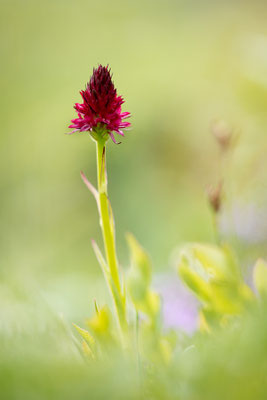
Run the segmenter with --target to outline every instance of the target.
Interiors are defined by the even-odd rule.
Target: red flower
[[[98,133],[102,131],[109,134],[112,140],[116,143],[113,131],[120,135],[124,136],[122,129],[129,127],[131,123],[122,121],[131,115],[129,112],[121,112],[121,106],[124,102],[123,98],[117,95],[116,90],[112,81],[112,77],[110,72],[110,68],[99,65],[98,68],[93,70],[93,74],[85,90],[80,92],[83,99],[83,104],[76,103],[74,107],[78,114],[78,118],[71,120],[72,124],[68,127],[75,129],[70,133],[89,131],[94,131]]]

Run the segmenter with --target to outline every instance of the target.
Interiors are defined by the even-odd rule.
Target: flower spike
[[[118,96],[112,80],[112,76],[109,66],[104,67],[100,65],[95,70],[94,68],[92,76],[85,89],[80,92],[84,103],[77,103],[73,106],[79,117],[71,120],[72,124],[68,127],[74,130],[70,133],[79,132],[90,132],[92,137],[98,141],[99,136],[106,139],[110,136],[113,142],[118,144],[113,133],[114,132],[124,137],[123,129],[130,127],[131,123],[124,121],[126,118],[130,117],[130,112],[121,112],[121,107],[124,102],[122,96]]]

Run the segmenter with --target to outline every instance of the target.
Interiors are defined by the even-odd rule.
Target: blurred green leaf
[[[112,321],[112,316],[108,306],[105,306],[101,308],[95,314],[94,316],[86,321],[88,326],[93,333],[94,333],[97,338],[99,338],[103,339],[103,338],[107,339],[111,337]]]
[[[267,296],[267,263],[263,259],[259,259],[256,263],[254,267],[253,274],[253,278],[254,284],[260,295],[265,296]]]
[[[127,241],[130,249],[131,257],[131,267],[128,275],[127,284],[128,289],[132,300],[136,309],[152,317],[156,315],[159,311],[160,305],[160,300],[158,295],[150,289],[151,277],[152,268],[150,259],[148,255],[134,237],[133,235],[128,233],[127,236]]]
[[[88,331],[84,329],[73,323],[73,325],[82,338],[89,344],[87,345],[93,346],[95,344],[95,340],[94,339]]]
[[[243,280],[235,258],[231,250],[227,247],[220,247],[212,245],[194,243],[185,245],[181,250],[178,265],[178,272],[181,278],[185,283],[203,303],[203,312],[202,321],[204,317],[206,321],[220,321],[219,315],[236,315],[242,312],[254,297],[251,289],[247,286]]]
[[[146,287],[150,284],[151,280],[151,269],[152,271],[151,263],[150,259],[148,255],[135,238],[132,234],[128,233],[126,236],[127,241],[130,249],[131,255],[131,261],[133,269],[135,270],[138,275],[138,276],[143,283]]]

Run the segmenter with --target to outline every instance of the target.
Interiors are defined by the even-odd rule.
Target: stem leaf
[[[99,213],[100,213],[100,207],[99,198],[99,194],[97,190],[90,182],[82,171],[81,172],[81,177],[83,181],[87,187],[93,195],[96,201]]]

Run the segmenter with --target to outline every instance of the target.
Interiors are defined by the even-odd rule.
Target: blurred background
[[[234,245],[246,272],[259,255],[267,256],[267,191],[266,170],[267,164],[266,113],[267,91],[267,6],[264,1],[122,0],[107,1],[75,0],[0,0],[1,99],[0,196],[1,201],[0,332],[2,343],[2,363],[21,357],[51,357],[54,349],[58,359],[70,357],[69,347],[56,340],[60,330],[65,331],[72,321],[80,323],[93,311],[93,299],[97,298],[100,304],[109,301],[103,285],[101,273],[91,247],[90,239],[94,238],[102,246],[96,206],[94,200],[80,179],[80,170],[84,171],[91,182],[96,184],[95,147],[87,134],[64,135],[74,114],[73,104],[80,101],[79,92],[89,79],[93,68],[100,63],[111,67],[118,92],[126,98],[123,110],[132,112],[132,126],[119,146],[108,142],[109,193],[115,215],[119,261],[126,268],[129,262],[124,232],[131,231],[150,253],[157,274],[168,274],[172,267],[171,256],[175,247],[186,241],[215,241],[213,220],[206,193],[207,186],[216,185],[223,177],[224,185],[223,205],[219,225],[222,236]],[[215,120],[223,120],[239,136],[234,150],[224,158],[211,132]],[[58,323],[58,315],[62,316],[63,322]]]

